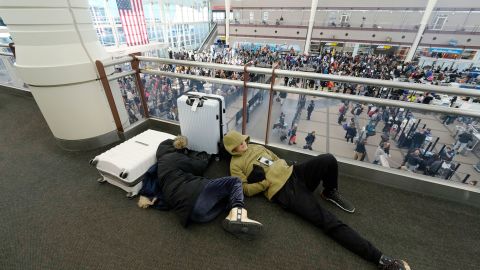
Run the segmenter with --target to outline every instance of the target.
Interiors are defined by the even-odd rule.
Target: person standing
[[[354,123],[350,123],[350,124],[346,129],[346,133],[345,137],[348,143],[350,141],[352,144],[354,138],[357,134],[357,131]]]
[[[365,146],[367,142],[367,141],[366,137],[365,139],[357,141],[356,147],[354,151],[354,160],[358,160],[363,161],[366,155],[366,150]]]
[[[342,102],[340,107],[339,110],[338,124],[341,125],[341,124],[345,118],[345,114],[347,110],[347,108],[346,104]]]
[[[289,137],[290,135],[288,145],[296,144],[296,136],[297,128],[297,124],[294,124],[292,128],[291,128],[289,132]]]
[[[315,135],[315,131],[312,131],[312,132],[308,134],[305,138],[306,144],[303,148],[306,149],[313,150],[312,147],[313,142],[314,142],[316,137]]]
[[[416,131],[412,137],[412,142],[410,148],[422,148],[422,146],[424,143],[426,138],[425,129],[421,128],[417,133]]]
[[[457,150],[457,154],[460,153],[462,153],[463,149],[466,147],[469,142],[473,140],[473,130],[468,130],[470,131],[465,131],[459,135],[458,139],[454,146],[454,149]]]
[[[310,103],[307,108],[307,120],[310,120],[312,112],[313,112],[315,105],[313,100],[311,100]]]
[[[380,144],[376,150],[374,157],[373,164],[379,164],[381,156],[384,156],[386,159],[387,154],[385,150],[385,148],[389,147],[389,143],[388,142],[384,142]]]

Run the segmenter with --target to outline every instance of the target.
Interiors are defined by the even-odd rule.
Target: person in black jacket
[[[251,239],[262,231],[262,223],[247,218],[247,211],[244,207],[244,198],[241,180],[236,177],[226,177],[211,179],[201,176],[208,165],[209,156],[204,152],[199,153],[190,151],[186,148],[187,138],[178,135],[174,141],[170,139],[161,143],[157,149],[158,181],[165,202],[169,208],[174,210],[180,218],[182,225],[187,226],[190,222],[203,223],[211,221],[226,209],[230,209],[230,213],[222,223],[224,229],[239,238]]]
[[[307,120],[310,120],[312,112],[313,112],[315,105],[313,100],[312,99],[308,107],[307,108]]]

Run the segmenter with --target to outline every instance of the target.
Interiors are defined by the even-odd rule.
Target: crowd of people
[[[316,73],[389,80],[406,81],[436,85],[443,85],[451,82],[466,80],[471,83],[476,83],[477,78],[467,78],[469,73],[462,73],[450,68],[430,67],[423,68],[411,63],[407,63],[392,55],[384,55],[360,54],[327,52],[316,55],[300,54],[294,51],[275,51],[265,47],[258,49],[234,48],[212,48],[208,51],[200,52],[169,50],[169,58],[175,59],[236,65],[244,65],[251,62],[258,67],[271,67],[277,63],[281,69],[296,71],[307,71]],[[338,123],[345,128],[345,140],[354,144],[354,158],[363,161],[367,157],[365,145],[372,136],[376,135],[378,123],[384,123],[378,148],[371,162],[381,163],[383,154],[389,155],[391,140],[395,140],[400,147],[405,147],[409,150],[406,156],[411,157],[412,149],[429,150],[418,140],[419,127],[412,128],[415,122],[415,118],[412,112],[397,108],[379,107],[372,105],[353,104],[343,101],[339,109]],[[145,92],[149,113],[154,116],[167,118],[171,120],[178,120],[176,99],[186,91],[197,91],[221,95],[225,97],[227,105],[235,101],[242,93],[242,87],[225,84],[212,84],[195,80],[175,79],[153,75],[144,75],[142,82],[145,87]],[[404,89],[392,89],[376,86],[320,80],[284,77],[283,84],[287,86],[396,100],[426,104],[432,104],[441,96],[431,92],[417,92]],[[273,128],[277,131],[281,140],[290,145],[297,144],[297,128],[302,110],[306,108],[307,120],[310,120],[315,107],[313,100],[307,104],[305,96],[298,98],[297,110],[292,119],[287,120],[282,110]],[[234,80],[244,80],[244,73],[217,69],[168,64],[164,64],[154,67],[164,71]],[[132,94],[132,79],[122,81],[127,108],[130,115],[139,115],[131,112],[142,109],[136,94]],[[452,148],[461,153],[465,147],[465,136],[461,137],[462,143],[443,147],[441,152],[429,157],[429,152],[420,156],[449,162],[442,153]],[[477,123],[476,119],[451,115],[446,115],[443,121],[448,125],[457,121],[470,125]],[[431,168],[429,160],[413,169],[414,159],[409,163],[407,157],[400,167],[416,172]],[[312,130],[307,134],[303,148],[312,150],[316,132]],[[252,95],[252,99],[248,104],[248,113],[263,99],[263,95]],[[289,94],[283,92],[279,92],[276,99],[282,107]],[[450,98],[450,107],[457,107],[461,99],[455,96]],[[368,120],[365,126],[361,124],[360,117],[366,113]],[[249,80],[258,80],[259,76],[251,74]],[[131,121],[139,117],[131,116]],[[236,115],[241,118],[240,110]]]
[[[446,144],[442,145],[436,145],[433,138],[432,129],[426,128],[426,124],[422,127],[419,126],[420,123],[410,111],[396,108],[368,106],[365,110],[366,123],[358,132],[357,129],[360,125],[359,117],[364,113],[363,105],[359,104],[355,104],[341,103],[339,110],[339,122],[343,127],[345,131],[345,138],[347,142],[354,143],[354,159],[362,161],[366,160],[367,154],[366,145],[368,140],[372,140],[371,144],[378,145],[373,158],[372,163],[390,167],[396,163],[391,157],[390,150],[393,142],[400,149],[405,149],[406,153],[402,162],[398,164],[398,168],[413,172],[437,177],[445,179],[450,179],[457,168],[459,162],[455,162],[454,157],[459,154],[464,154],[464,150],[467,145],[474,141],[473,134],[473,128],[466,130],[458,135],[455,143],[451,145]],[[350,111],[351,117],[349,121],[346,120],[346,111]],[[381,129],[376,127],[380,122],[384,124]],[[377,134],[377,129],[380,133],[380,136],[373,137]]]

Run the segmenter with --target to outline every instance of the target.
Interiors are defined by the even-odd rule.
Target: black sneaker
[[[402,260],[394,259],[384,255],[382,255],[379,262],[378,267],[379,269],[384,270],[411,270],[410,266],[404,261]]]
[[[322,192],[321,197],[333,203],[343,210],[347,212],[352,213],[355,211],[355,207],[349,202],[343,198],[342,197],[337,190],[328,193],[324,192]]]

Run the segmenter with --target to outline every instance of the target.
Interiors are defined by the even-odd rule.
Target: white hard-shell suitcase
[[[224,97],[219,95],[208,94],[197,92],[188,92],[177,99],[179,121],[182,135],[188,137],[188,148],[197,151],[205,151],[209,154],[218,154],[220,145],[227,131],[227,127],[225,121],[225,106]]]
[[[175,136],[170,134],[153,130],[147,130],[97,156],[89,162],[96,167],[102,177],[98,179],[98,182],[106,182],[121,188],[127,192],[127,197],[131,198],[137,195],[142,187],[143,176],[150,167],[156,163],[156,152],[159,144],[165,140],[175,138]]]

